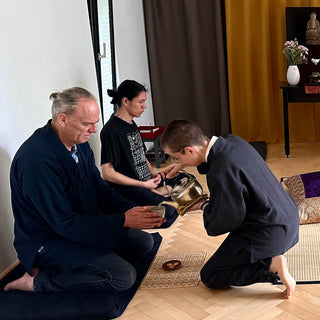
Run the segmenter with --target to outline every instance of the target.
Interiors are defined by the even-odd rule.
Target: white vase
[[[287,71],[287,81],[289,85],[297,85],[299,83],[300,79],[300,73],[297,65],[289,65]]]

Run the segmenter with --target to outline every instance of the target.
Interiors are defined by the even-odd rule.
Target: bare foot
[[[5,291],[16,290],[26,291],[30,291],[32,292],[34,291],[33,282],[33,276],[31,276],[27,273],[26,272],[23,276],[13,281],[8,283],[4,288]]]
[[[283,293],[285,299],[289,299],[291,295],[294,291],[295,290],[296,282],[295,280],[289,273],[287,265],[287,261],[285,257],[282,255],[278,255],[280,256],[273,257],[271,263],[270,268],[270,272],[277,273],[280,278],[281,282],[285,285],[286,289]]]
[[[164,186],[160,187],[156,189],[152,189],[151,191],[153,191],[153,192],[161,195],[165,197],[169,197],[171,195],[172,191],[172,187],[170,186]]]

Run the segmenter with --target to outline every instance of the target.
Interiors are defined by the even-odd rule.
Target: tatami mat
[[[206,259],[207,253],[201,252],[203,253],[187,254],[173,254],[167,255],[157,256],[153,262],[140,287],[141,289],[162,288],[172,288],[183,287],[196,286],[199,284],[200,276],[200,271]],[[175,270],[167,271],[162,268],[162,265],[169,260],[177,260],[181,261],[181,267]]]
[[[310,224],[300,225],[299,236],[299,243],[289,250],[285,255],[287,259],[289,272],[295,279],[297,283],[320,283],[320,223]]]

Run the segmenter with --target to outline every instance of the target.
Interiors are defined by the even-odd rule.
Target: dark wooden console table
[[[285,156],[288,157],[290,156],[289,132],[288,115],[288,103],[292,103],[315,102],[320,102],[320,94],[305,94],[305,88],[304,84],[300,84],[296,86],[290,86],[286,81],[282,81],[278,83],[282,90],[283,96],[283,114],[284,128],[285,150]]]

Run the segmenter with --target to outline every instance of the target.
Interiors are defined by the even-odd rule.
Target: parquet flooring
[[[320,284],[297,285],[294,295],[288,300],[283,300],[281,294],[284,286],[276,286],[265,283],[255,284],[250,286],[233,288],[225,290],[216,290],[208,289],[201,283],[196,287],[169,289],[139,289],[122,316],[117,319],[126,320],[214,320],[220,319],[229,320],[249,320],[253,319],[266,320],[295,320],[302,319],[311,320],[320,319]],[[191,213],[181,217],[168,229],[157,230],[163,237],[163,241],[159,249],[158,255],[165,254],[207,252],[209,257],[212,255],[225,237],[225,235],[217,237],[208,237],[203,227],[202,216],[200,212]],[[291,158],[284,158],[284,148],[282,144],[268,145],[267,159],[266,161],[270,168],[278,179],[285,176],[320,170],[320,143],[291,144]],[[197,175],[201,184],[206,188],[205,177]],[[194,168],[187,168],[190,172],[195,173]]]

